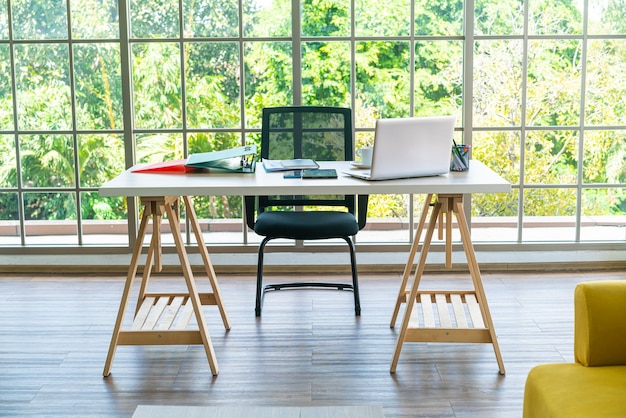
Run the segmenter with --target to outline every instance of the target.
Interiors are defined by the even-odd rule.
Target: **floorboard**
[[[549,273],[483,273],[484,284],[507,374],[501,377],[491,344],[404,343],[396,374],[388,373],[398,330],[388,327],[401,276],[397,275],[362,274],[360,280],[362,315],[355,318],[352,293],[333,290],[283,290],[266,294],[262,318],[254,317],[254,279],[249,276],[222,275],[218,277],[233,329],[225,331],[216,307],[204,308],[221,373],[213,378],[202,346],[119,346],[109,378],[101,377],[123,286],[123,276],[16,275],[0,277],[0,417],[131,417],[138,405],[237,406],[353,406],[382,405],[386,417],[521,417],[524,381],[530,368],[539,363],[573,361],[573,288],[581,281],[613,279],[626,280],[626,271]],[[424,278],[421,289],[471,289],[471,283],[467,275],[431,273]],[[159,276],[152,279],[150,290],[183,291],[184,282],[181,277]],[[200,291],[211,291],[206,277],[198,276]],[[275,281],[289,281],[294,277],[274,276]],[[348,274],[332,278],[349,281]]]

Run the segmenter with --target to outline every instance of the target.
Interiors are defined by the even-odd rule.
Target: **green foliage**
[[[97,187],[125,169],[125,147],[136,146],[137,162],[153,162],[183,158],[185,154],[235,147],[245,142],[258,144],[258,130],[262,107],[293,104],[293,61],[290,1],[245,2],[199,1],[178,1],[131,0],[131,48],[134,125],[141,133],[123,142],[123,105],[117,0],[69,0],[73,26],[69,32],[65,0],[15,0],[12,4],[13,39],[42,39],[44,44],[0,43],[0,159],[0,219],[18,219],[17,179],[26,190],[23,204],[26,219],[76,219],[78,206],[84,219],[125,219],[125,199],[100,197],[94,192],[81,192],[79,202],[75,202],[75,187]],[[349,106],[354,100],[356,128],[372,128],[376,118],[440,114],[460,114],[463,106],[473,106],[472,154],[516,185],[524,184],[522,208],[517,193],[473,196],[473,216],[516,216],[522,209],[525,216],[571,216],[576,210],[576,195],[566,186],[584,182],[582,208],[586,215],[626,214],[626,197],[623,187],[603,187],[626,183],[626,100],[626,43],[621,39],[589,38],[587,44],[585,97],[582,97],[582,41],[560,36],[582,33],[582,15],[572,0],[542,0],[529,3],[528,31],[532,35],[558,35],[556,39],[528,39],[528,58],[522,59],[522,39],[483,39],[466,46],[460,38],[436,39],[429,36],[462,36],[464,3],[460,0],[416,1],[414,13],[416,41],[388,40],[384,37],[410,35],[409,1],[356,0],[355,36],[369,36],[351,45],[350,2],[335,0],[302,0],[301,35],[306,37],[300,53],[303,104]],[[523,2],[519,0],[480,0],[475,3],[475,33],[485,35],[523,35]],[[591,34],[624,34],[623,0],[589,4],[593,11],[588,22]],[[196,200],[198,215],[209,218],[242,217],[240,197],[209,197]],[[405,218],[409,212],[405,195],[371,197],[371,216]],[[474,80],[463,80],[463,48],[473,48]],[[473,103],[462,103],[463,85],[473,86]],[[359,132],[356,137],[357,147],[371,142],[371,132]],[[576,129],[583,118],[586,126],[618,126],[614,129]],[[410,47],[415,45],[414,77],[411,81]],[[178,38],[182,32],[186,42],[155,42],[160,38]],[[54,42],[69,35],[80,41],[72,44]],[[240,21],[246,41],[238,43]],[[0,36],[8,39],[8,31],[0,27]],[[40,193],[42,186],[60,191]],[[14,99],[17,104],[17,119],[13,114]],[[523,76],[528,89],[522,92]]]
[[[302,32],[303,36],[348,36],[350,28],[350,18],[349,3],[344,1],[336,0],[302,0],[302,18],[301,18]]]

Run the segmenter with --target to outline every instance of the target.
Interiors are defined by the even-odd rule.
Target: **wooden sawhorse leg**
[[[204,242],[191,199],[184,196],[188,217],[195,235],[213,293],[198,293],[181,234],[178,207],[179,197],[144,197],[140,199],[144,209],[134,249],[103,373],[105,377],[109,375],[117,345],[181,345],[200,344],[204,346],[212,374],[218,375],[218,365],[202,311],[202,305],[217,305],[226,329],[230,329],[230,323],[221,296],[213,267]],[[164,214],[167,215],[187,287],[188,293],[147,293],[147,288],[153,265],[156,271],[160,271],[162,267],[161,254],[161,221]],[[136,274],[148,223],[151,218],[153,223],[153,234],[148,251],[133,322],[129,330],[122,330],[123,323],[132,287]],[[198,330],[186,330],[193,314],[198,325]]]
[[[415,238],[408,261],[391,323],[392,328],[401,304],[406,303],[402,324],[391,363],[390,372],[395,373],[401,350],[404,342],[447,342],[492,343],[501,375],[506,373],[496,336],[473,247],[468,225],[463,209],[463,194],[439,194],[433,208],[419,260],[410,290],[406,288],[409,273],[412,266],[423,223],[418,226]],[[452,241],[452,214],[456,217],[474,289],[473,291],[418,291],[420,281],[423,274],[435,227],[442,214],[445,218],[445,231],[446,267],[451,269]],[[428,196],[421,218],[425,219],[432,196]],[[454,314],[451,318],[449,306]]]

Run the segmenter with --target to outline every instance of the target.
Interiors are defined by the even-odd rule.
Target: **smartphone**
[[[295,170],[291,171],[288,171],[283,174],[283,178],[301,178],[302,174],[302,171],[300,170]]]
[[[337,173],[335,169],[305,169],[302,173],[302,179],[329,178],[337,178]]]

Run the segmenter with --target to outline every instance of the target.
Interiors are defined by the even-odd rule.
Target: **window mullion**
[[[123,124],[125,156],[125,164],[126,168],[130,168],[136,161],[134,141],[134,124],[132,70],[131,48],[130,37],[130,13],[129,0],[119,0],[119,19],[121,82],[122,86]],[[134,247],[137,234],[138,219],[137,198],[127,197],[128,236],[130,249]]]

